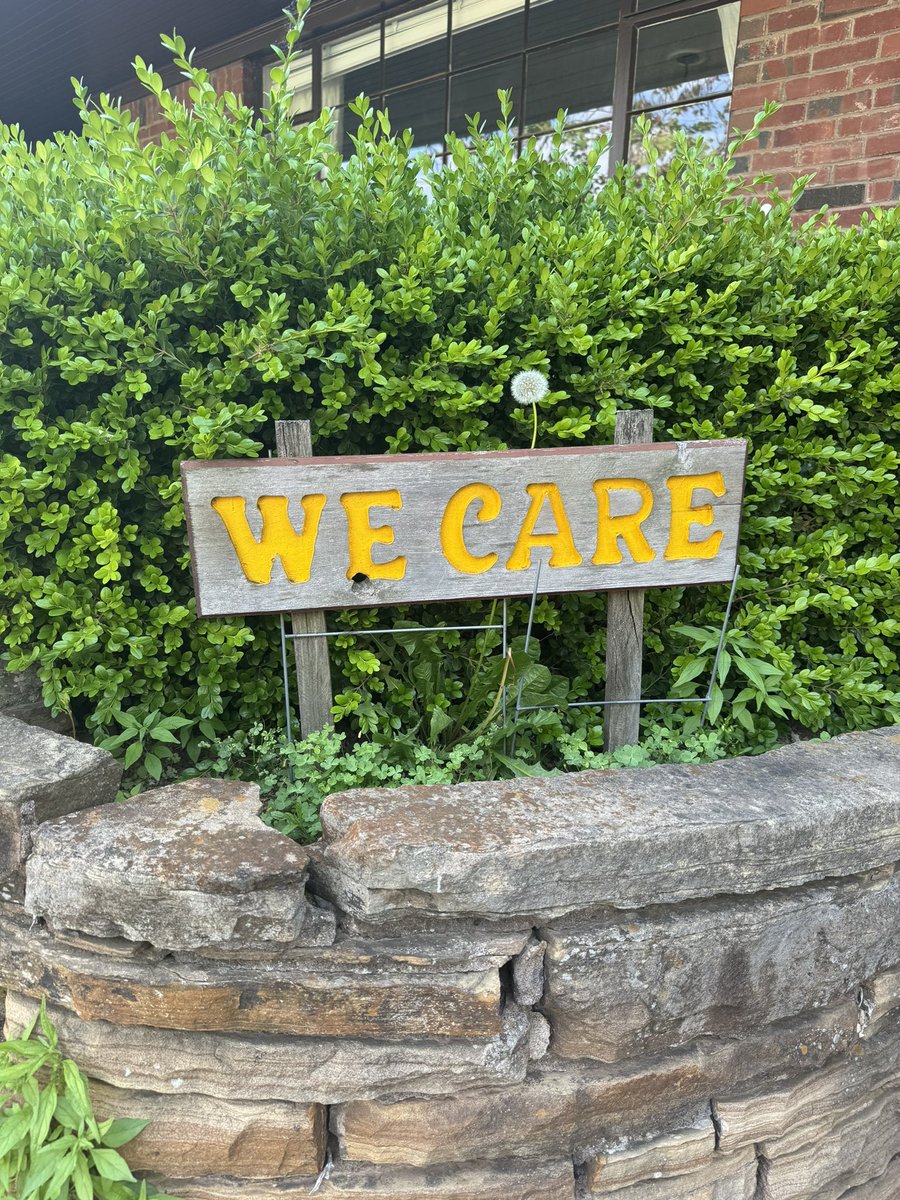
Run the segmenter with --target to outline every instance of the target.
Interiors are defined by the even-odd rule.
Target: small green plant
[[[716,729],[706,729],[686,738],[680,737],[670,729],[662,728],[653,731],[638,745],[624,746],[610,753],[599,752],[591,747],[582,734],[565,734],[559,739],[558,750],[565,770],[611,769],[620,767],[641,768],[664,764],[711,762],[726,757],[728,753],[727,726]]]
[[[145,771],[153,781],[159,781],[162,775],[164,761],[173,757],[173,746],[177,751],[182,748],[176,732],[191,726],[192,722],[186,718],[176,715],[165,716],[159,708],[148,709],[141,704],[127,711],[117,708],[112,714],[113,719],[121,726],[121,732],[101,739],[97,744],[102,748],[114,751],[123,749],[123,765],[126,770],[142,759]]]
[[[224,740],[217,746],[215,760],[201,764],[210,774],[253,779],[259,783],[264,800],[263,819],[272,827],[303,843],[312,841],[321,834],[320,805],[328,795],[354,788],[445,784],[502,777],[552,775],[561,770],[607,769],[621,767],[645,767],[661,763],[714,761],[727,755],[728,726],[701,732],[685,740],[666,728],[653,732],[641,745],[625,747],[611,754],[600,753],[592,744],[598,732],[593,726],[558,735],[553,766],[548,766],[520,751],[513,756],[500,749],[510,737],[511,727],[495,724],[448,749],[430,747],[405,734],[403,753],[392,743],[369,739],[349,746],[346,735],[329,727],[291,745],[279,734],[256,723],[243,734]]]
[[[0,1042],[0,1195],[6,1200],[144,1200],[163,1196],[135,1178],[118,1150],[145,1129],[147,1121],[118,1119],[97,1120],[93,1112],[84,1075],[74,1062],[62,1056],[56,1031],[42,1004],[40,1013],[19,1038]]]

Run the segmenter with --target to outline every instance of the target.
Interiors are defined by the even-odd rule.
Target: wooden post
[[[641,696],[642,675],[644,589],[622,589],[609,592],[605,700],[629,700]],[[611,704],[605,709],[604,728],[604,750],[610,752],[622,746],[638,744],[640,725],[640,704]],[[653,442],[653,413],[649,410],[616,412],[614,444],[644,444]]]
[[[293,640],[299,699],[301,732],[304,737],[333,723],[331,712],[333,701],[327,638],[304,637]],[[311,427],[307,420],[296,421],[276,421],[276,448],[279,458],[312,458]],[[324,633],[326,629],[324,612],[320,610],[290,612],[292,633]]]

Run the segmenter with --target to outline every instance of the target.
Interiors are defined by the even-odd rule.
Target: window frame
[[[447,0],[447,52],[442,70],[387,89],[384,84],[385,22],[426,6],[430,0],[401,0],[376,7],[353,0],[347,4],[331,4],[311,11],[309,19],[310,35],[303,40],[303,49],[312,55],[312,107],[294,115],[297,124],[314,120],[322,110],[322,51],[326,44],[380,25],[380,66],[379,103],[409,88],[440,80],[445,81],[444,108],[444,133],[451,127],[451,86],[454,76],[499,65],[517,56],[522,62],[518,96],[514,96],[515,110],[519,118],[519,147],[535,134],[525,134],[529,58],[532,53],[569,43],[605,31],[616,30],[616,38],[610,125],[609,170],[629,158],[631,121],[636,114],[658,112],[677,105],[662,103],[635,110],[632,105],[639,33],[641,28],[717,10],[734,0],[668,0],[636,11],[637,0],[619,0],[617,17],[572,34],[529,44],[528,37],[531,0],[523,0],[524,24],[522,47],[454,71],[452,57],[453,35],[453,0]],[[262,103],[264,70],[277,62],[272,55],[258,58],[259,93],[258,102]],[[702,97],[705,101],[733,96],[733,87]],[[572,125],[573,129],[602,123],[603,117],[591,122]]]

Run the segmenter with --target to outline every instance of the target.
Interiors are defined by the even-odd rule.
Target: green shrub
[[[543,370],[553,387],[539,409],[541,446],[610,441],[616,407],[652,407],[658,440],[743,436],[751,441],[740,585],[711,715],[730,711],[757,748],[791,727],[837,731],[900,719],[900,508],[896,502],[900,410],[900,212],[881,211],[847,231],[814,220],[796,228],[790,198],[750,203],[730,163],[681,140],[669,164],[597,182],[601,146],[567,163],[560,129],[549,162],[532,145],[517,159],[510,129],[450,142],[452,165],[440,170],[363,102],[355,156],[343,164],[329,141],[329,117],[294,129],[282,92],[260,116],[213,88],[171,43],[191,86],[191,110],[168,97],[158,76],[139,62],[137,73],[172,118],[172,136],[141,149],[135,125],[105,98],[92,109],[79,88],[84,132],[29,147],[19,131],[0,126],[0,630],[14,669],[37,663],[47,698],[99,735],[139,744],[145,771],[156,777],[199,739],[278,720],[280,702],[277,624],[270,619],[197,620],[192,599],[177,463],[184,458],[255,456],[272,450],[274,418],[310,418],[318,453],[475,450],[529,444],[530,416],[510,404],[508,381],[522,367]],[[727,588],[656,591],[647,605],[647,692],[701,695]],[[335,645],[336,711],[349,728],[384,735],[407,724],[410,690],[391,685],[398,649],[351,637]],[[581,698],[602,692],[605,601],[599,596],[541,598],[535,618],[545,664]],[[470,644],[449,633],[442,639],[446,684],[422,709],[423,722],[459,703]],[[334,618],[348,632],[386,618],[362,611]],[[462,606],[453,620],[483,620],[484,608]],[[520,633],[525,605],[510,610]]]
[[[136,1181],[118,1149],[136,1137],[148,1122],[130,1119],[97,1120],[92,1109],[86,1079],[73,1060],[66,1059],[59,1048],[57,1034],[42,1005],[40,1015],[19,1038],[0,1042],[0,1194],[7,1200],[146,1200],[147,1196],[164,1198],[162,1194]]]
[[[256,722],[248,730],[219,741],[214,758],[201,764],[203,770],[229,778],[252,779],[260,783],[264,804],[263,819],[274,828],[303,843],[315,840],[321,834],[320,807],[327,795],[353,788],[448,784],[469,780],[494,778],[500,768],[506,773],[534,776],[555,774],[512,753],[510,730],[492,726],[449,749],[433,748],[409,738],[399,748],[396,741],[362,740],[347,748],[345,735],[329,728],[289,745],[282,736]],[[561,733],[557,743],[561,765],[566,770],[608,769],[622,767],[642,768],[662,763],[710,762],[726,756],[728,737],[716,729],[694,734],[683,742],[664,729],[652,732],[640,746],[625,746],[610,754],[598,753],[583,736]],[[510,754],[497,750],[501,740]]]

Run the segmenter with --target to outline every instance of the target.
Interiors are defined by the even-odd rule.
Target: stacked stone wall
[[[19,1032],[45,997],[65,1049],[89,1075],[97,1111],[152,1122],[125,1152],[133,1167],[184,1200],[270,1200],[314,1194],[332,1200],[797,1200],[898,1200],[900,1194],[900,825],[900,728],[794,745],[751,760],[499,783],[349,792],[326,801],[321,843],[301,849],[258,821],[259,794],[253,785],[199,779],[113,804],[119,774],[108,754],[0,716],[0,972],[8,1031]]]

